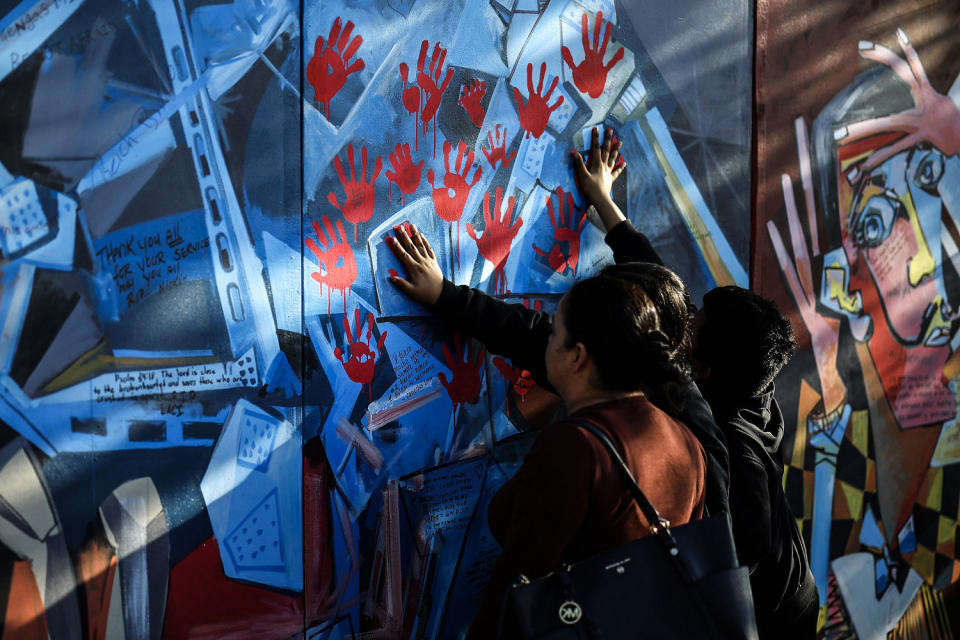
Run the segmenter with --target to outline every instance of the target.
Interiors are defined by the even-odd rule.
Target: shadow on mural
[[[864,43],[859,54],[874,63],[796,121],[799,172],[781,181],[787,204],[751,222],[750,176],[753,7],[745,1],[411,0],[293,2],[289,0],[32,0],[8,5],[0,20],[0,629],[3,638],[457,638],[465,632],[499,548],[486,527],[486,506],[559,407],[526,373],[435,323],[427,311],[397,294],[387,278],[400,267],[383,241],[396,224],[412,221],[426,234],[451,279],[549,312],[572,283],[613,262],[599,222],[579,194],[568,159],[595,124],[616,129],[628,167],[613,196],[698,297],[717,284],[747,285],[753,247],[755,288],[778,299],[811,334],[812,356],[801,353],[781,396],[799,425],[788,447],[787,487],[810,544],[827,633],[882,638],[907,612],[940,615],[938,593],[960,574],[955,544],[960,450],[953,382],[960,233],[950,213],[960,207],[960,110],[932,86],[905,35],[897,52]],[[842,33],[838,43],[856,49],[860,34]]]

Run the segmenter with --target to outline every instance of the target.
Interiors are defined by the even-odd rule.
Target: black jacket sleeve
[[[639,232],[629,220],[624,220],[613,227],[605,236],[605,241],[613,252],[615,263],[620,264],[628,262],[648,262],[664,266],[663,262],[645,235]]]
[[[553,392],[552,386],[547,382],[544,356],[552,327],[552,316],[546,312],[530,309],[520,304],[507,303],[466,285],[457,286],[445,279],[440,297],[431,310],[451,326],[482,342],[490,353],[507,357],[512,361],[514,366],[530,371],[537,384]]]

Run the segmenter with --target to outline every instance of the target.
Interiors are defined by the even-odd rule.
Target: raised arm
[[[633,226],[609,194],[613,185],[627,165],[620,153],[622,142],[618,141],[610,128],[606,128],[601,144],[598,128],[594,127],[592,131],[590,154],[586,163],[576,150],[572,151],[576,177],[581,192],[595,208],[607,233],[605,240],[613,252],[616,264],[631,262],[648,262],[663,265],[663,262],[646,237]]]
[[[552,325],[552,315],[517,304],[510,304],[465,285],[458,286],[445,279],[429,242],[414,225],[401,225],[396,228],[396,238],[388,236],[387,242],[407,272],[407,279],[396,275],[390,280],[400,291],[412,299],[430,306],[435,315],[451,326],[482,342],[490,353],[510,358],[515,366],[530,371],[535,381],[545,389],[553,390],[546,379],[544,356]]]

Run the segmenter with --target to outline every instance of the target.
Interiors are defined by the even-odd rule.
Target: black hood
[[[725,402],[719,399],[710,402],[718,423],[723,428],[734,428],[744,431],[760,442],[766,451],[773,455],[778,450],[784,431],[784,421],[778,404],[774,399],[775,384],[771,383],[764,391],[755,396],[734,402]]]

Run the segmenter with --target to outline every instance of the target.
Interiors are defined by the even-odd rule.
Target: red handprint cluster
[[[558,273],[562,275],[569,269],[572,275],[576,275],[576,271],[579,258],[581,236],[587,220],[586,214],[577,210],[571,193],[567,193],[567,215],[569,226],[564,226],[568,223],[564,213],[564,190],[558,186],[557,190],[558,204],[556,217],[551,194],[546,197],[546,203],[551,222],[554,230],[553,234],[555,242],[549,254],[534,244],[533,248],[539,254],[546,257],[550,266]],[[568,246],[565,252],[562,248],[564,244]]]
[[[306,77],[313,87],[315,100],[324,106],[325,114],[329,119],[329,110],[331,99],[343,88],[348,76],[365,68],[365,62],[359,58],[350,63],[350,58],[357,52],[363,41],[360,35],[355,36],[351,42],[350,37],[354,28],[353,22],[348,21],[344,27],[339,16],[332,25],[325,43],[321,35],[315,41],[314,55],[308,63]]]
[[[489,151],[486,146],[481,145],[481,149],[489,162],[493,170],[496,170],[498,161],[503,168],[508,167],[516,155],[516,149],[507,156],[506,149],[508,138],[507,129],[499,124],[495,126],[496,139],[494,136],[494,131],[488,131],[488,141],[490,146]]]
[[[334,289],[341,291],[344,297],[344,311],[346,307],[346,298],[347,292],[357,278],[357,268],[353,252],[347,241],[342,220],[337,220],[337,230],[339,234],[339,243],[329,217],[325,215],[322,219],[326,234],[315,220],[311,223],[320,245],[308,236],[304,241],[304,245],[315,255],[321,270],[311,274],[312,278],[322,286],[326,284],[328,291],[328,315],[330,311],[330,297]]]
[[[328,194],[328,201],[335,207],[342,212],[346,220],[354,224],[355,243],[357,239],[357,227],[358,223],[367,221],[372,217],[375,201],[374,183],[382,168],[382,159],[378,156],[375,161],[374,168],[368,183],[363,180],[367,170],[368,154],[365,146],[361,146],[361,171],[358,179],[356,175],[353,144],[349,144],[347,148],[347,154],[350,171],[350,180],[347,179],[339,157],[334,157],[334,165],[345,192],[345,198],[342,206],[334,193]]]
[[[463,140],[459,142],[455,165],[451,167],[449,158],[452,147],[449,141],[444,141],[443,148],[444,167],[446,168],[442,187],[437,187],[434,183],[434,173],[432,169],[428,170],[427,178],[433,187],[432,197],[437,215],[442,219],[452,223],[457,221],[457,258],[459,264],[459,223],[471,190],[482,177],[482,167],[477,166],[471,183],[467,181],[467,175],[474,161],[475,153],[471,150],[466,153],[467,145]]]
[[[484,193],[483,208],[484,229],[483,235],[479,238],[470,222],[466,226],[467,233],[476,243],[479,251],[494,267],[494,272],[498,280],[498,293],[507,293],[507,288],[504,267],[510,252],[512,243],[523,223],[523,219],[518,216],[514,223],[510,224],[515,202],[514,196],[509,196],[506,209],[501,216],[502,190],[498,187],[496,191],[495,205],[492,213],[490,207],[490,193]]]
[[[355,332],[352,332],[345,313],[343,323],[348,346],[346,354],[338,347],[334,350],[334,355],[341,363],[347,375],[351,380],[368,386],[368,391],[372,402],[372,384],[375,368],[376,359],[383,348],[387,335],[386,331],[382,332],[375,345],[375,350],[371,349],[372,331],[374,323],[374,317],[372,312],[368,314],[365,340],[361,339],[362,325],[361,310],[357,308],[354,315]],[[344,355],[349,355],[345,360]]]
[[[486,83],[475,78],[472,85],[464,85],[461,90],[461,94],[458,101],[458,105],[462,106],[465,110],[470,118],[475,127],[481,127],[483,123],[485,113],[482,104],[482,100],[486,91]]]
[[[435,43],[430,59],[430,66],[426,68],[426,58],[429,40],[422,40],[417,66],[416,85],[407,86],[410,67],[405,63],[400,63],[399,69],[404,88],[401,97],[402,104],[410,114],[418,114],[423,124],[423,133],[427,132],[429,123],[435,116],[438,110],[444,93],[453,75],[453,68],[448,68],[444,77],[443,72],[443,65],[448,51],[441,47],[439,42]],[[419,126],[415,119],[415,148],[418,148]],[[436,139],[436,127],[434,127],[434,139]]]
[[[551,105],[547,104],[560,79],[555,77],[544,95],[543,86],[546,70],[546,62],[540,65],[539,83],[534,91],[532,75],[532,63],[527,64],[527,74],[528,97],[525,102],[518,88],[513,87],[513,94],[518,110],[518,116],[521,126],[526,132],[526,137],[532,136],[538,138],[545,132],[551,114],[565,102],[562,95]]]
[[[612,24],[607,21],[602,42],[600,42],[600,31],[603,23],[602,12],[597,12],[595,19],[593,34],[593,46],[590,45],[588,18],[586,13],[582,14],[581,30],[584,58],[579,65],[574,64],[572,53],[566,45],[562,47],[561,56],[565,63],[571,68],[574,83],[579,90],[595,99],[600,97],[604,89],[608,73],[624,56],[624,48],[619,48],[605,65],[603,61],[611,35]]]
[[[454,405],[454,413],[458,404],[465,403],[473,404],[477,402],[481,387],[482,362],[484,357],[485,350],[481,347],[475,357],[473,351],[473,342],[468,340],[467,351],[464,355],[463,339],[460,333],[455,333],[454,337],[456,358],[445,342],[442,346],[442,351],[446,362],[451,372],[451,378],[448,382],[446,375],[442,372],[438,374],[438,379],[444,387]]]
[[[419,185],[424,160],[417,164],[413,163],[408,143],[396,144],[394,152],[388,156],[392,170],[388,169],[386,175],[390,189],[388,193],[388,198],[392,198],[392,184],[396,184],[401,193],[401,206],[404,201],[404,196],[414,193]]]

